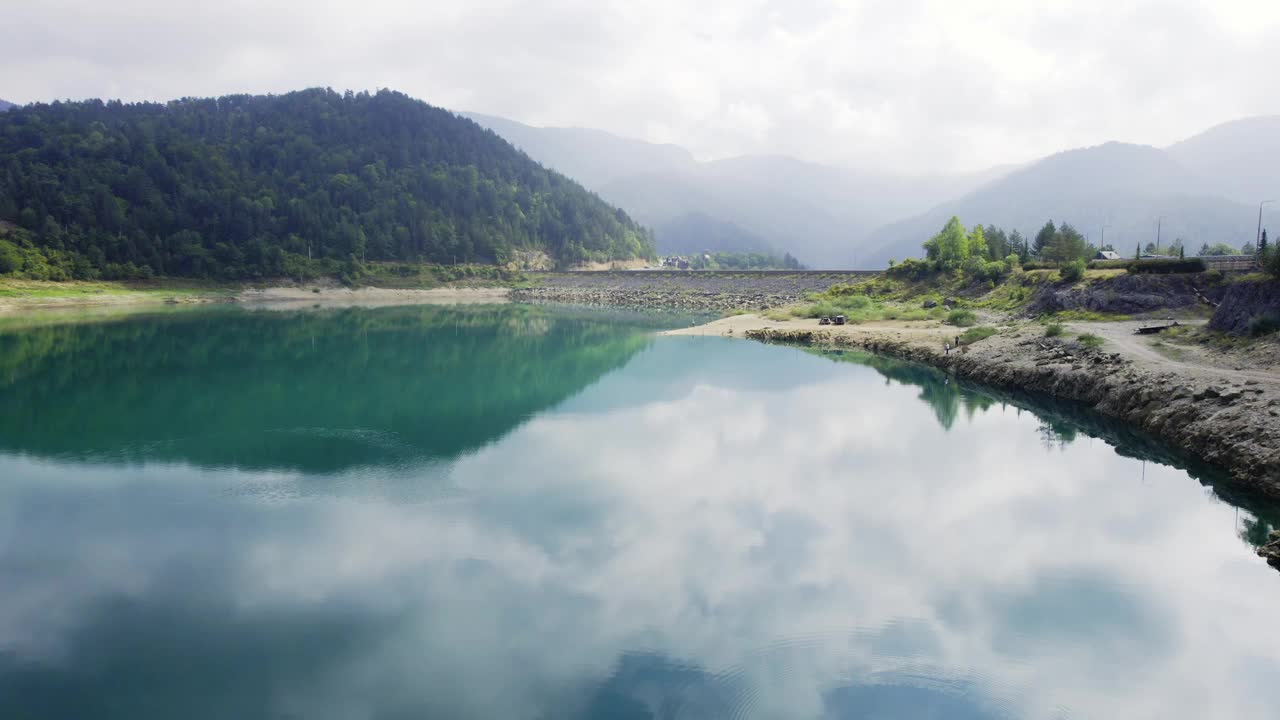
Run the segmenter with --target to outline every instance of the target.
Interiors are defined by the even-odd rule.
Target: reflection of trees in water
[[[945,429],[951,430],[962,409],[969,420],[979,412],[984,412],[997,402],[993,397],[957,381],[938,369],[857,350],[833,350],[806,348],[808,352],[839,362],[846,362],[871,367],[886,378],[886,382],[893,381],[921,388],[918,398],[931,407],[940,425]]]
[[[1038,430],[1043,444],[1047,449],[1058,448],[1064,448],[1076,440],[1079,429],[1074,425],[1059,418],[1041,418]]]
[[[414,307],[287,312],[216,309],[77,325],[54,325],[0,333],[0,397],[5,397],[5,411],[0,413],[0,450],[58,458],[126,461],[167,460],[206,465],[330,472],[354,466],[452,457],[492,442],[530,417],[562,401],[623,364],[651,341],[645,327],[655,320],[616,313],[577,313],[526,306]]]
[[[1225,472],[1180,454],[1152,436],[1121,421],[1111,419],[1079,404],[1025,393],[982,388],[957,380],[934,368],[858,350],[834,351],[816,348],[804,348],[809,352],[840,362],[848,362],[873,368],[887,379],[920,387],[919,399],[929,404],[942,427],[950,430],[962,407],[970,418],[998,403],[1031,412],[1038,420],[1038,432],[1046,448],[1065,448],[1082,434],[1100,439],[1112,446],[1118,455],[1175,467],[1184,470],[1203,485],[1210,487],[1217,498],[1229,504],[1246,510],[1254,516],[1239,531],[1244,541],[1253,544],[1273,529],[1280,528],[1280,505],[1271,499],[1243,490],[1230,483]]]

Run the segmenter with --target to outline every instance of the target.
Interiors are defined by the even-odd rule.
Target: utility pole
[[[1105,239],[1105,229],[1110,226],[1107,224],[1103,224],[1101,227],[1101,238],[1099,247],[1101,248],[1106,246]]]
[[[1261,251],[1262,227],[1262,221],[1263,207],[1268,204],[1274,202],[1274,200],[1265,200],[1259,203],[1258,224],[1257,233],[1255,243],[1256,241],[1259,252]]]
[[[1161,237],[1162,219],[1162,215],[1158,220],[1157,234],[1156,245],[1156,255],[1159,255],[1160,249]]]

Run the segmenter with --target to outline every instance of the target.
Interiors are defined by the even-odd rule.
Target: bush
[[[1025,270],[1053,269],[1057,267],[1056,263],[1044,261],[1029,261],[1022,264],[1022,268]]]
[[[971,344],[982,340],[992,336],[998,333],[995,327],[988,326],[978,326],[965,331],[960,337],[961,344]]]
[[[1058,337],[1062,335],[1064,331],[1063,325],[1055,323],[1047,326],[1045,330],[1045,337]]]
[[[917,259],[906,259],[886,270],[885,274],[891,277],[915,280],[920,280],[928,277],[935,273],[935,268],[932,263]]]
[[[1076,260],[1064,264],[1059,270],[1060,277],[1063,281],[1072,282],[1076,282],[1083,278],[1085,269],[1085,263],[1080,260]]]
[[[0,240],[0,275],[13,273],[19,270],[22,266],[22,256],[17,246],[6,240]]]
[[[1103,344],[1103,340],[1099,336],[1088,333],[1078,335],[1077,341],[1082,345],[1089,348],[1095,348],[1099,347]]]
[[[1260,337],[1272,334],[1280,331],[1280,314],[1272,312],[1255,316],[1250,319],[1247,326],[1247,332],[1252,337]]]
[[[947,316],[945,323],[959,327],[969,327],[977,324],[977,319],[975,315],[972,311],[964,309],[957,309],[951,311]]]
[[[1139,274],[1144,273],[1157,274],[1194,273],[1204,272],[1207,268],[1204,262],[1199,258],[1188,258],[1186,259],[1153,259],[1128,261],[1127,271],[1131,273]]]
[[[1009,271],[1004,262],[996,261],[986,261],[979,258],[971,258],[964,264],[964,274],[974,281],[980,281],[993,282],[1002,278]]]
[[[1127,270],[1131,264],[1136,261],[1130,259],[1121,259],[1117,260],[1094,260],[1089,262],[1087,266],[1090,269],[1123,269]]]

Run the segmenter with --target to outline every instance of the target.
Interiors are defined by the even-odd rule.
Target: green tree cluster
[[[276,96],[229,96],[213,99],[185,99],[162,104],[93,101],[29,105],[0,114],[0,218],[24,227],[47,264],[74,277],[153,274],[232,278],[291,275],[319,262],[329,269],[354,269],[368,261],[504,263],[512,250],[542,250],[562,264],[655,256],[652,234],[573,181],[543,167],[475,123],[395,92],[357,93],[313,89]],[[0,263],[12,264],[13,250],[3,248]]]
[[[1042,261],[1063,264],[1078,260],[1087,261],[1097,252],[1097,248],[1089,244],[1080,232],[1068,223],[1057,226],[1049,220],[1037,233],[1031,248],[1031,254]]]

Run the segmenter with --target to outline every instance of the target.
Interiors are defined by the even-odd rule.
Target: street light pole
[[[1159,255],[1160,250],[1161,234],[1162,222],[1163,218],[1162,216],[1158,218],[1157,236],[1156,245],[1156,255]]]
[[[1263,207],[1268,204],[1274,202],[1274,200],[1265,200],[1259,203],[1258,223],[1257,232],[1255,241],[1258,248],[1261,249],[1261,239],[1262,223]]]

